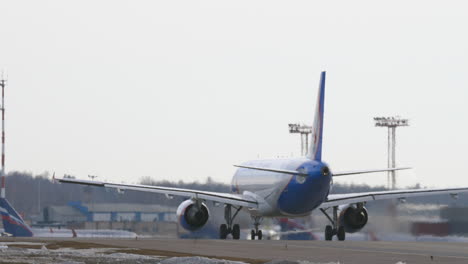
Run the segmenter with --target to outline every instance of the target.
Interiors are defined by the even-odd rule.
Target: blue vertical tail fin
[[[22,218],[14,209],[5,198],[0,198],[0,215],[2,219],[5,232],[15,237],[30,237],[34,235],[30,227],[24,222]]]
[[[307,158],[314,160],[321,161],[322,157],[322,139],[323,131],[324,109],[325,83],[326,73],[327,72],[323,71],[320,78],[316,109],[311,141],[309,150],[307,154]]]

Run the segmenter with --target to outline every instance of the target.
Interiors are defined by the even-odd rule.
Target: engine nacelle
[[[368,220],[368,214],[366,208],[362,206],[348,205],[340,209],[341,211],[339,217],[339,224],[344,226],[346,233],[353,233],[359,231],[367,224]]]
[[[205,225],[209,218],[209,211],[207,207],[204,203],[197,204],[194,200],[187,200],[182,202],[177,209],[177,215],[180,225],[185,229],[190,231],[194,231],[201,228]]]

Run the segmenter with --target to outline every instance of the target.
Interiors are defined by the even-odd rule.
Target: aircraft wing
[[[131,190],[164,194],[168,196],[178,196],[195,198],[228,204],[246,207],[254,208],[258,207],[258,202],[253,198],[245,195],[202,191],[196,190],[167,187],[146,185],[124,184],[109,183],[96,181],[82,180],[66,178],[58,179],[59,182],[92,186],[99,187],[112,188],[120,190]]]
[[[417,189],[397,190],[385,191],[367,192],[361,193],[339,194],[331,194],[328,196],[328,200],[320,205],[319,208],[327,208],[340,205],[356,203],[372,201],[376,200],[395,199],[403,199],[413,197],[444,194],[455,195],[459,193],[468,192],[468,187],[463,188],[458,188],[436,189]]]

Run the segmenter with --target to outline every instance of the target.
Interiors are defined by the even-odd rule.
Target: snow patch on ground
[[[17,263],[40,264],[46,264],[50,263],[57,264],[99,263],[106,264],[131,264],[129,263],[152,264],[245,264],[247,263],[200,257],[179,257],[167,258],[159,256],[151,256],[118,252],[119,249],[111,248],[96,248],[84,249],[62,248],[52,250],[47,248],[43,245],[41,249],[30,249],[26,248],[10,247],[4,244],[5,248],[0,248],[1,256],[1,263]],[[25,243],[17,243],[23,245]]]
[[[5,250],[2,250],[2,256],[1,263],[34,263],[41,264],[52,263],[56,264],[73,263],[122,263],[159,263],[161,259],[157,257],[133,254],[119,253],[113,252],[117,249],[102,248],[96,249],[78,249],[62,248],[54,250],[49,250],[44,247],[41,249],[27,249],[11,247]]]
[[[41,245],[39,246],[45,245],[45,243],[29,242],[1,242],[0,244],[11,245],[34,245],[32,246],[37,245]]]

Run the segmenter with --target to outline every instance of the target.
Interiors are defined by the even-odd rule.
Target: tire
[[[344,241],[345,239],[345,231],[344,226],[339,226],[338,230],[337,235],[339,241]]]
[[[238,240],[240,237],[240,226],[238,224],[234,224],[232,230],[232,235],[233,239]]]
[[[219,232],[220,238],[221,239],[226,239],[228,234],[227,226],[226,224],[222,224],[221,223]]]
[[[333,228],[329,225],[327,225],[325,229],[325,240],[327,241],[331,241],[333,237]]]
[[[251,240],[255,240],[255,238],[256,234],[254,230],[251,230]]]
[[[262,231],[260,230],[258,230],[257,234],[258,240],[262,240]]]

